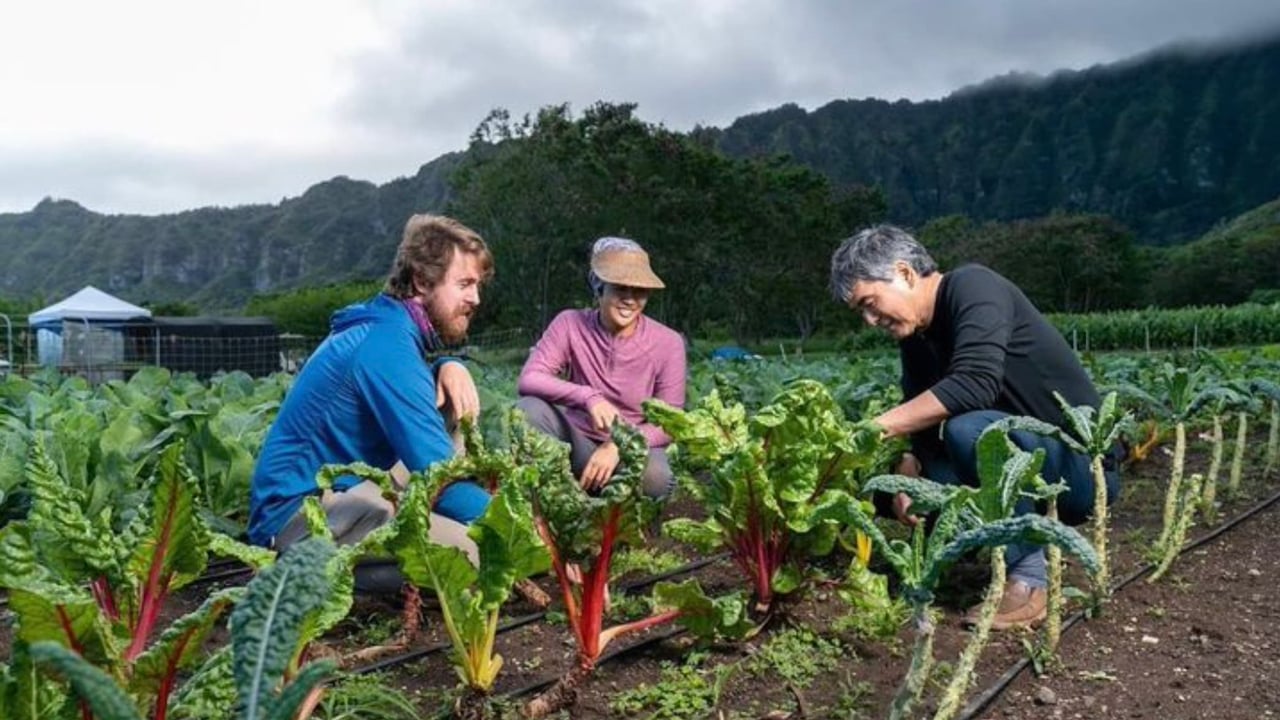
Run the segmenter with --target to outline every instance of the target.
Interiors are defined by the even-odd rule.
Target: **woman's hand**
[[[590,457],[582,473],[581,486],[584,490],[593,491],[603,487],[610,479],[619,462],[619,452],[617,447],[612,441],[601,444]]]
[[[589,411],[593,426],[597,431],[608,432],[612,426],[619,413],[616,407],[606,400],[600,399],[591,404]]]
[[[474,419],[479,416],[480,406],[477,388],[468,369],[461,362],[445,362],[439,366],[437,373],[437,389],[436,406],[441,409],[451,409],[456,420],[460,421],[467,418]]]

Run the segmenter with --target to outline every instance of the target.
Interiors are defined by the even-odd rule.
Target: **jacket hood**
[[[407,314],[400,301],[385,294],[380,294],[367,301],[347,306],[336,311],[331,318],[331,331],[335,333],[341,332],[355,326],[375,322],[384,322],[390,320],[407,320]]]

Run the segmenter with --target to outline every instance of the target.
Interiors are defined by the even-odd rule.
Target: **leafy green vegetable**
[[[787,384],[774,400],[749,419],[742,404],[724,404],[714,390],[691,410],[683,411],[652,400],[644,404],[647,418],[665,429],[676,441],[676,467],[685,476],[684,484],[707,511],[707,520],[676,519],[665,525],[668,533],[705,551],[726,547],[753,588],[759,610],[769,609],[775,594],[793,592],[800,584],[808,558],[824,555],[832,551],[841,526],[838,518],[815,522],[815,512],[836,492],[851,497],[873,469],[887,464],[894,449],[881,442],[879,430],[871,425],[850,423],[824,386],[812,380],[798,380]]]

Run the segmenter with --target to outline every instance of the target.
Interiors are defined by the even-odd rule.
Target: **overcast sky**
[[[1007,71],[1049,72],[1111,62],[1179,40],[1224,41],[1280,29],[1280,3],[1275,0],[651,0],[358,1],[354,0],[83,1],[21,0],[0,5],[0,212],[28,210],[44,196],[73,199],[100,212],[163,213],[203,206],[277,202],[335,174],[381,183],[408,174],[441,153],[464,148],[469,134],[492,107],[506,107],[515,115],[567,101],[577,110],[599,99],[637,102],[642,118],[682,130],[698,123],[723,126],[738,116],[793,101],[810,110],[839,98],[929,99]]]

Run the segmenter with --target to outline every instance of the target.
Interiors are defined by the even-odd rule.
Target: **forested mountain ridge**
[[[1214,225],[1280,195],[1280,36],[1231,48],[1207,49],[1172,47],[1124,62],[1030,81],[1025,75],[1011,75],[958,91],[939,101],[838,100],[808,113],[793,104],[739,119],[717,134],[717,147],[735,157],[783,153],[826,174],[835,184],[853,182],[882,187],[893,219],[916,224],[941,215],[962,214],[978,220],[1028,218],[1057,211],[1107,214],[1133,229],[1142,244],[1169,245],[1195,238]]]
[[[1192,239],[1233,216],[1280,196],[1280,46],[1279,38],[1230,49],[1162,52],[1117,65],[1060,73],[1037,84],[1009,76],[959,91],[943,100],[924,102],[836,101],[809,114],[793,105],[742,118],[723,130],[699,129],[690,136],[733,157],[783,153],[824,174],[837,192],[856,186],[878,186],[887,202],[886,219],[921,227],[933,217],[959,213],[978,221],[1045,216],[1056,211],[1107,215],[1134,230],[1139,243],[1172,244]],[[0,214],[0,297],[55,299],[90,283],[135,302],[185,300],[207,311],[236,311],[254,294],[381,276],[385,272],[406,217],[413,212],[445,210],[452,193],[450,178],[468,155],[454,152],[424,164],[416,175],[380,185],[338,176],[278,204],[200,209],[160,216],[103,215],[68,200],[45,200],[29,212]],[[602,232],[638,226],[633,220]]]
[[[448,177],[463,155],[454,152],[424,164],[416,175],[380,185],[338,177],[314,185],[299,197],[284,199],[281,204],[199,209],[161,216],[105,215],[87,210],[73,201],[45,199],[29,212],[0,214],[0,295],[11,297],[41,296],[51,301],[88,283],[137,302],[180,300],[214,311],[237,311],[252,294],[358,278],[376,277],[386,272],[406,218],[414,212],[445,207],[448,200]]]

